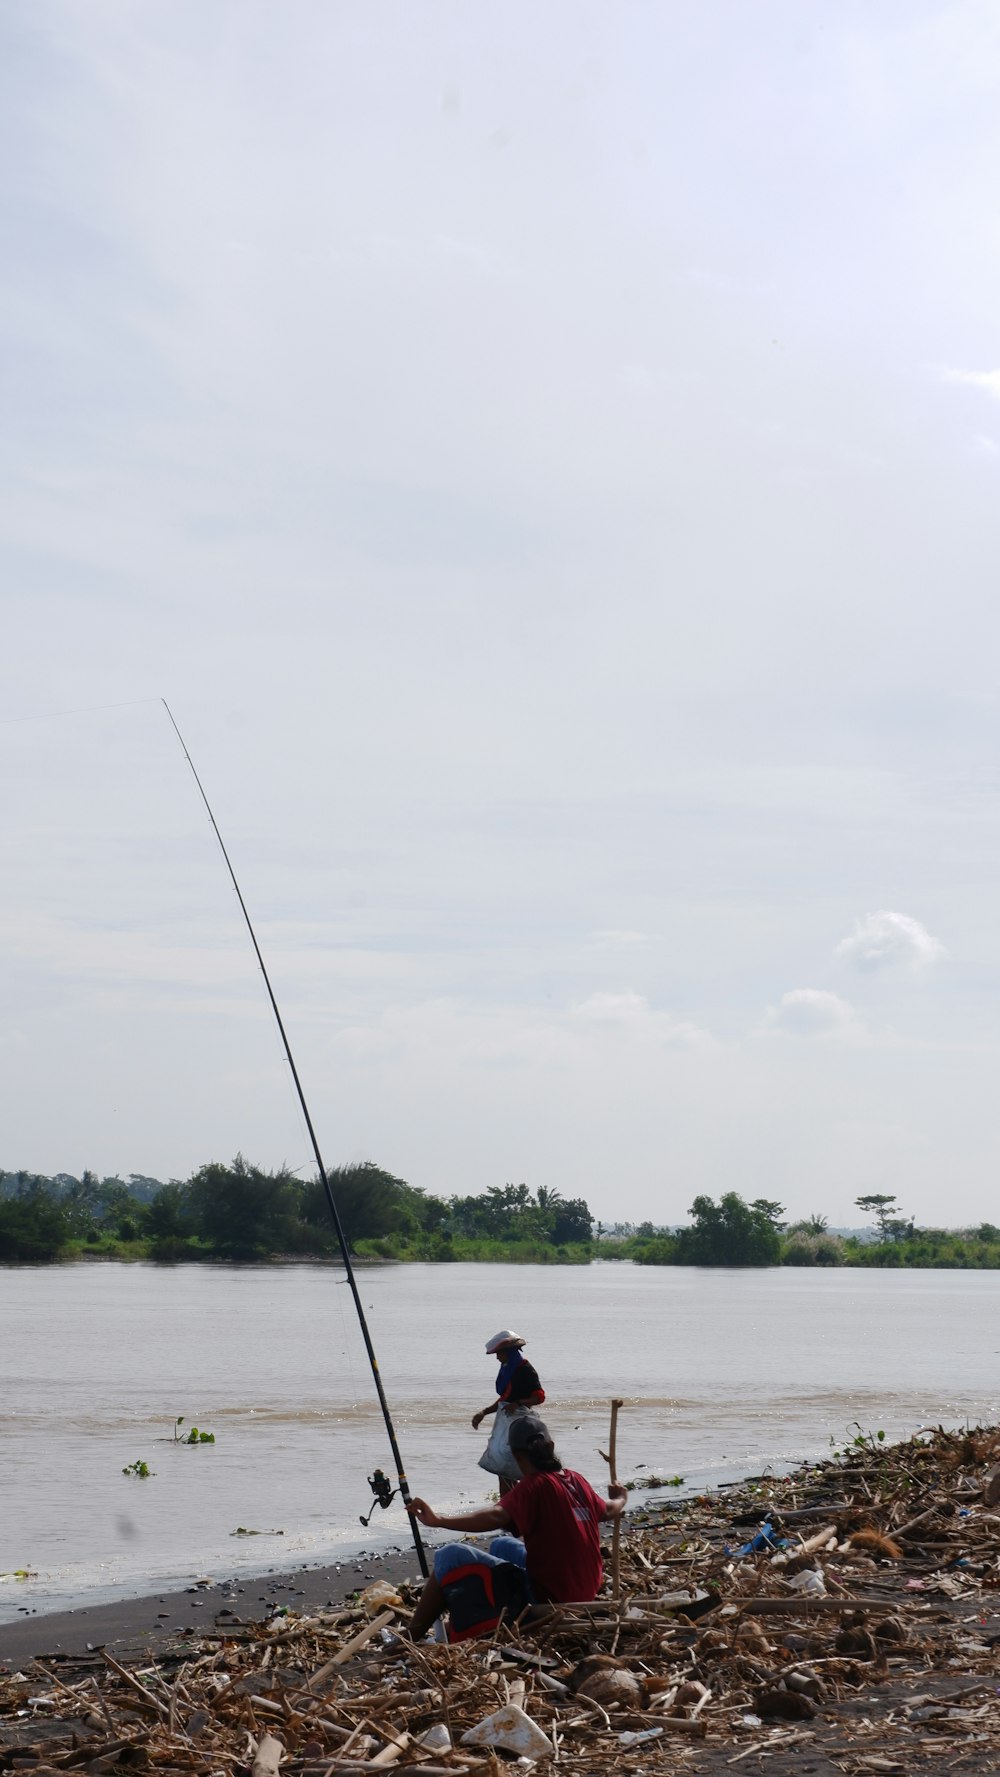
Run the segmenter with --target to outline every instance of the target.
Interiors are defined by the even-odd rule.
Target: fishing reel
[[[373,1475],[368,1477],[368,1482],[375,1497],[373,1504],[367,1516],[361,1515],[358,1519],[363,1526],[367,1527],[377,1506],[383,1509],[387,1509],[398,1492],[398,1488],[393,1488],[389,1479],[381,1469],[376,1469]]]

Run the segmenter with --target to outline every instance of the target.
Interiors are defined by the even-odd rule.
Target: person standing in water
[[[496,1383],[497,1400],[472,1416],[472,1425],[476,1430],[489,1415],[502,1415],[506,1422],[515,1414],[538,1408],[546,1399],[536,1368],[522,1355],[525,1339],[509,1329],[503,1329],[487,1342],[486,1353],[497,1357],[499,1366]],[[521,1473],[509,1448],[509,1425],[500,1422],[494,1425],[487,1451],[480,1460],[480,1466],[499,1476],[501,1496],[509,1491],[521,1478]]]

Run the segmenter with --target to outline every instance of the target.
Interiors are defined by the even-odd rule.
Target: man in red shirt
[[[463,1544],[447,1544],[435,1551],[433,1576],[427,1581],[410,1624],[410,1633],[419,1640],[446,1609],[451,1609],[453,1638],[493,1631],[503,1606],[495,1608],[505,1590],[508,1611],[528,1605],[593,1600],[603,1581],[599,1523],[623,1513],[627,1496],[624,1487],[611,1485],[608,1501],[597,1494],[583,1477],[561,1466],[547,1428],[538,1416],[527,1412],[513,1419],[509,1443],[523,1478],[496,1505],[450,1517],[439,1516],[422,1498],[412,1500],[408,1509],[427,1527],[467,1531],[516,1531],[495,1537],[488,1552]],[[519,1595],[517,1586],[509,1587],[512,1566],[526,1575]],[[462,1612],[456,1609],[460,1583],[465,1588]]]

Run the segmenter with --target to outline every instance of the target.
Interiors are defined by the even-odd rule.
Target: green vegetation
[[[101,1180],[88,1171],[79,1179],[62,1173],[51,1179],[25,1173],[0,1173],[0,1262],[38,1263],[83,1256],[175,1262],[193,1260],[252,1262],[274,1258],[339,1257],[339,1248],[321,1181],[300,1180],[285,1167],[271,1173],[237,1156],[230,1166],[214,1161],[198,1169],[189,1180],[164,1183],[139,1175]],[[490,1188],[484,1195],[443,1199],[431,1196],[370,1162],[334,1170],[328,1175],[348,1243],[358,1258],[439,1261],[477,1260],[564,1264],[590,1261],[592,1220],[587,1204],[542,1187],[534,1194],[523,1184]]]
[[[215,1434],[192,1426],[187,1433],[181,1434],[179,1429],[184,1423],[183,1417],[179,1417],[175,1420],[173,1441],[189,1446],[215,1443]]]
[[[142,1459],[133,1462],[122,1468],[122,1475],[143,1479],[150,1478],[154,1473]]]
[[[406,1261],[588,1264],[593,1258],[627,1260],[651,1266],[1000,1268],[1000,1228],[988,1222],[965,1230],[918,1229],[887,1192],[860,1196],[856,1206],[873,1219],[872,1231],[836,1234],[819,1213],[788,1226],[781,1203],[761,1197],[748,1202],[736,1192],[694,1198],[685,1227],[623,1224],[595,1228],[587,1203],[541,1186],[534,1194],[523,1182],[447,1199],[428,1194],[370,1162],[332,1170],[330,1181],[348,1242],[358,1259]],[[338,1258],[339,1249],[321,1182],[299,1179],[285,1167],[269,1173],[238,1155],[230,1165],[211,1161],[183,1182],[131,1174],[129,1179],[0,1172],[0,1263],[38,1263],[78,1257],[155,1260],[160,1262]],[[179,1437],[177,1442],[212,1442],[212,1434],[190,1431]]]
[[[594,1257],[629,1260],[647,1265],[794,1266],[839,1266],[903,1268],[1000,1269],[1000,1228],[988,1223],[964,1230],[917,1229],[912,1219],[894,1213],[895,1195],[881,1194],[857,1198],[857,1205],[876,1220],[872,1235],[830,1233],[826,1218],[818,1214],[788,1226],[781,1220],[782,1204],[761,1198],[747,1204],[737,1193],[726,1193],[717,1202],[700,1195],[691,1206],[692,1227],[675,1229],[619,1224],[611,1231],[599,1229],[593,1245]]]
[[[664,1476],[650,1474],[624,1482],[625,1491],[641,1490],[649,1491],[665,1487],[679,1487],[684,1485],[685,1479],[682,1475]]]
[[[838,1447],[832,1435],[829,1441],[833,1458],[847,1462],[861,1450],[867,1454],[878,1451],[885,1442],[887,1434],[881,1428],[875,1432],[864,1432],[859,1422],[855,1421],[853,1426],[854,1436],[848,1431],[842,1446]]]

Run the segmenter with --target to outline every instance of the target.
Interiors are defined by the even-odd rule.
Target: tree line
[[[718,1202],[703,1194],[695,1198],[690,1210],[690,1227],[656,1229],[647,1223],[622,1238],[597,1240],[600,1256],[617,1256],[650,1265],[762,1266],[772,1265],[949,1268],[1000,1268],[1000,1229],[988,1222],[964,1230],[918,1229],[914,1219],[900,1212],[895,1194],[871,1193],[857,1197],[854,1205],[872,1218],[870,1232],[841,1235],[830,1230],[826,1217],[817,1215],[788,1224],[782,1203],[762,1198],[747,1203],[738,1193],[724,1193]]]
[[[278,1256],[329,1256],[340,1252],[321,1179],[302,1180],[285,1167],[269,1172],[238,1155],[229,1165],[210,1161],[185,1181],[164,1182],[142,1175],[99,1179],[95,1174],[45,1176],[24,1172],[0,1172],[0,1261],[37,1263],[86,1251],[171,1261],[202,1258],[249,1261]],[[577,1262],[589,1256],[593,1219],[586,1203],[542,1186],[533,1194],[525,1184],[492,1187],[480,1195],[445,1199],[425,1192],[370,1162],[333,1169],[328,1175],[347,1241],[358,1256],[438,1259],[515,1257]]]
[[[1000,1268],[1000,1229],[987,1222],[966,1230],[919,1229],[890,1193],[867,1194],[855,1201],[872,1220],[867,1236],[832,1232],[822,1214],[788,1224],[782,1203],[761,1197],[747,1202],[736,1192],[694,1198],[687,1226],[597,1225],[583,1198],[564,1199],[556,1190],[510,1183],[473,1195],[445,1198],[427,1193],[370,1162],[337,1168],[328,1174],[349,1246],[361,1258],[587,1263],[593,1258],[630,1260],[647,1265],[742,1266],[909,1266],[951,1268]],[[320,1179],[302,1180],[285,1167],[269,1172],[238,1155],[229,1165],[210,1161],[186,1180],[163,1182],[141,1174],[101,1179],[91,1172],[50,1176],[0,1171],[0,1262],[42,1263],[83,1253],[176,1262],[187,1259],[251,1261],[277,1257],[331,1257],[340,1252]]]

